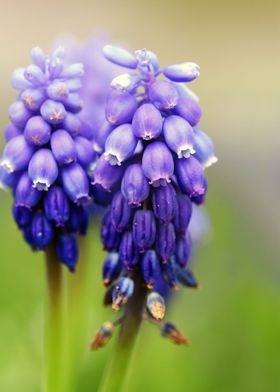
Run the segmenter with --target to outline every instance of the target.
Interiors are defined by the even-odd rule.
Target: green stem
[[[133,295],[128,302],[126,306],[125,313],[115,350],[110,364],[104,375],[103,380],[99,389],[99,392],[120,392],[124,384],[126,376],[137,339],[142,320],[142,315],[145,304],[147,291],[139,277],[140,276],[139,271],[136,271],[135,276],[133,277],[135,285]]]
[[[62,266],[57,258],[54,245],[50,245],[46,251],[46,268],[48,301],[47,305],[46,326],[46,335],[45,354],[46,358],[45,369],[44,392],[61,392],[63,389],[63,332],[63,283]]]

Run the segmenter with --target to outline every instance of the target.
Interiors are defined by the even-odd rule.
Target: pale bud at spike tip
[[[197,78],[200,74],[200,68],[197,64],[190,62],[187,62],[179,64],[171,65],[167,67],[163,70],[163,74],[169,79],[175,82],[188,82],[192,81]]]
[[[155,292],[153,292],[148,295],[147,300],[147,304],[146,302],[147,309],[150,314],[154,319],[159,321],[163,319],[165,314],[165,303],[163,297],[159,294]]]
[[[137,66],[137,61],[134,55],[132,54],[128,51],[119,47],[110,45],[106,45],[103,49],[103,53],[106,58],[113,63],[128,68],[135,69]]]

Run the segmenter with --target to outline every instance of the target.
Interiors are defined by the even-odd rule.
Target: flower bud
[[[157,252],[161,257],[164,263],[166,263],[170,257],[174,254],[175,248],[175,232],[174,227],[172,223],[163,223],[165,224],[160,224],[157,232],[156,245]]]
[[[9,116],[11,121],[16,127],[20,128],[24,128],[27,122],[30,118],[32,114],[25,106],[22,101],[17,101],[13,103],[12,103],[9,108]]]
[[[177,104],[178,100],[178,93],[176,89],[172,83],[166,80],[156,80],[149,88],[149,98],[150,100],[158,109],[163,110],[173,109]]]
[[[76,238],[73,235],[69,234],[65,234],[60,236],[59,236],[56,249],[57,255],[60,261],[67,266],[70,272],[74,272],[75,270],[76,265],[78,261],[78,246]]]
[[[51,221],[55,222],[57,227],[63,227],[66,222],[68,221],[70,213],[70,209],[68,201],[66,196],[62,188],[58,186],[52,186],[46,194],[44,200],[44,210],[47,218]]]
[[[164,317],[165,313],[165,302],[162,296],[156,292],[153,292],[148,295],[146,305],[147,309],[152,317],[156,320],[157,320],[161,321]]]
[[[158,71],[159,67],[159,61],[157,57],[153,52],[146,49],[147,48],[142,48],[142,49],[135,51],[135,56],[137,60],[138,64],[138,66],[143,67],[145,70],[146,72],[147,67],[154,72]]]
[[[186,234],[178,239],[176,245],[176,261],[183,269],[188,263],[190,258],[192,242],[191,243],[191,238],[189,232],[186,232]]]
[[[113,80],[112,79],[111,86],[112,88],[118,91],[122,91],[133,92],[133,90],[137,88],[141,80],[138,75],[134,74],[127,73],[116,76]]]
[[[112,166],[105,158],[103,153],[99,158],[96,163],[96,165],[93,171],[93,178],[91,182],[94,185],[100,185],[104,189],[109,192],[114,189],[115,186],[117,186],[123,176],[124,171],[126,167],[124,165],[120,166],[116,165]]]
[[[150,181],[151,184],[156,187],[161,185],[164,186],[169,182],[172,175],[174,171],[174,164],[172,155],[170,151],[166,145],[162,142],[156,141],[148,144],[144,151],[142,161],[143,171],[145,175]]]
[[[9,141],[15,137],[20,135],[22,134],[22,130],[16,127],[14,124],[10,123],[6,126],[5,131],[5,135],[6,141]]]
[[[76,93],[72,93],[67,96],[68,97],[63,98],[63,104],[65,108],[68,112],[74,113],[78,113],[82,110],[83,106],[83,102],[80,96],[80,94]]]
[[[175,82],[189,82],[197,78],[200,74],[200,68],[197,64],[190,62],[183,62],[185,63],[170,65],[168,66],[162,71],[165,76],[171,80]]]
[[[25,69],[24,74],[25,77],[27,81],[29,81],[34,87],[38,87],[44,85],[46,81],[46,78],[40,67],[37,66],[33,64],[31,64]]]
[[[19,179],[22,174],[22,172],[7,172],[7,170],[2,166],[0,166],[0,189],[5,190],[8,188],[14,189],[17,185]]]
[[[217,162],[217,157],[215,156],[214,147],[213,143],[210,137],[200,130],[201,129],[196,128],[194,133],[195,137],[194,147],[195,151],[194,157],[200,162],[203,168],[209,167],[213,164]]]
[[[30,178],[29,177],[27,172],[24,172],[20,178],[16,187],[15,196],[15,204],[18,206],[22,206],[30,209],[36,205],[39,201],[41,197],[41,193],[37,189],[32,186],[32,182]]]
[[[168,261],[164,264],[163,263],[162,268],[163,276],[165,280],[172,289],[177,289],[177,265],[176,265],[174,256],[171,256]]]
[[[117,91],[113,90],[109,95],[106,105],[106,118],[108,122],[115,126],[130,122],[136,110],[138,105],[137,101],[135,97],[129,93],[125,91]]]
[[[176,86],[177,87],[177,91],[179,91],[179,99],[177,104],[174,110],[175,113],[185,119],[191,126],[195,126],[200,121],[202,113],[202,111],[198,101],[188,94],[184,93],[182,89],[180,89]]]
[[[89,181],[86,173],[82,167],[77,163],[72,163],[63,167],[61,173],[62,183],[67,196],[77,205],[82,205],[86,203],[90,200],[89,193]]]
[[[60,77],[63,78],[68,79],[77,78],[81,78],[84,74],[84,65],[81,63],[75,63],[68,65],[66,68],[65,67],[61,73]]]
[[[141,164],[131,164],[126,170],[122,182],[121,188],[123,196],[125,197],[131,207],[135,207],[140,206],[142,202],[148,198],[149,194],[149,184],[147,179],[144,174]]]
[[[184,193],[188,194],[192,201],[199,203],[200,197],[202,197],[206,194],[207,188],[207,183],[203,169],[200,163],[194,157],[190,156],[189,158],[176,159],[175,166],[176,176],[181,189]],[[199,198],[199,199],[195,200],[195,198]]]
[[[128,231],[130,232],[125,232],[122,236],[122,237],[119,248],[119,253],[120,259],[122,263],[128,271],[134,270],[133,269],[138,262],[139,258],[139,254],[138,253],[137,248],[133,240],[132,232]]]
[[[34,88],[36,89],[30,88],[24,90],[20,96],[21,101],[22,101],[27,109],[34,112],[39,110],[41,106],[45,99],[45,97],[44,90],[42,89]]]
[[[182,194],[178,194],[177,197],[177,207],[175,211],[174,222],[174,226],[176,231],[179,235],[183,235],[185,234],[191,219],[192,213],[192,204],[190,200],[189,196]]]
[[[183,285],[188,287],[191,288],[197,288],[199,285],[197,281],[191,271],[187,269],[183,269],[179,268],[177,272],[178,281]]]
[[[102,347],[107,344],[108,340],[111,338],[114,328],[114,326],[112,322],[105,322],[101,327],[97,333],[94,339],[91,343],[90,348],[91,350],[95,350],[98,348]]]
[[[59,101],[65,99],[68,95],[69,93],[68,88],[66,83],[59,80],[55,80],[47,86],[46,91],[48,98],[49,98],[55,101]]]
[[[31,56],[33,63],[39,67],[44,72],[45,72],[45,68],[46,60],[47,57],[43,51],[40,47],[33,47],[31,51]]]
[[[77,157],[77,153],[74,141],[71,136],[67,131],[60,129],[61,130],[57,130],[52,134],[51,139],[51,148],[54,156],[57,162],[62,165],[66,165],[76,161]]]
[[[161,133],[163,120],[160,112],[153,104],[147,103],[139,107],[136,111],[133,118],[132,123],[132,128],[135,136],[144,140],[150,140],[158,137]]]
[[[103,276],[103,282],[104,286],[108,286],[116,279],[117,279],[121,272],[122,268],[122,264],[120,260],[119,261],[119,257],[118,253],[112,252],[107,256],[103,264],[102,274]]]
[[[48,143],[50,139],[51,132],[51,128],[49,124],[45,121],[43,119],[41,116],[35,116],[28,120],[24,130],[24,135],[27,142],[32,145],[37,146],[42,146]]]
[[[108,137],[112,131],[114,127],[106,120],[104,120],[101,125],[95,132],[93,136],[93,141],[92,139],[94,149],[97,153],[101,153],[104,151],[105,143]]]
[[[135,56],[128,51],[119,47],[110,45],[106,45],[103,49],[103,53],[106,59],[110,61],[115,64],[119,65],[123,67],[134,69],[137,67],[137,62]]]
[[[132,156],[136,148],[138,140],[134,135],[132,131],[132,126],[129,124],[123,124],[114,129],[110,134],[107,139],[105,145],[105,149],[104,156],[107,161],[112,165],[117,165],[121,166],[122,162],[126,160]]]
[[[13,208],[13,216],[16,223],[19,229],[23,229],[27,227],[30,223],[31,222],[33,213],[32,212],[30,208],[14,203]]]
[[[66,112],[65,108],[62,103],[53,101],[53,100],[48,99],[43,103],[41,107],[40,112],[42,116],[48,123],[56,125],[61,123],[65,120]]]
[[[15,171],[25,170],[27,167],[31,157],[32,157],[34,151],[34,147],[30,146],[26,141],[23,135],[19,135],[11,139],[6,145],[3,152],[3,157],[1,161],[0,166],[4,168],[9,174]]]
[[[84,137],[80,136],[79,136],[74,139],[76,151],[77,151],[77,157],[80,164],[86,169],[95,161],[96,157],[96,155],[93,149],[93,145],[92,144],[89,140]]]
[[[146,251],[142,259],[141,265],[142,273],[143,278],[147,286],[147,288],[152,289],[156,280],[157,280],[159,275],[160,275],[160,265],[155,251],[150,249],[150,250]]]
[[[98,184],[94,184],[96,185],[91,185],[90,192],[90,194],[96,204],[96,205],[106,207],[110,205],[108,204],[111,204],[114,194],[113,192],[106,191],[103,187]]]
[[[75,234],[86,235],[89,222],[89,213],[85,208],[81,206],[71,205],[70,210],[70,214],[69,219],[66,223],[67,227],[67,230]]]
[[[67,130],[72,137],[75,137],[81,134],[82,130],[82,122],[80,118],[76,115],[72,113],[67,113],[62,124],[61,123],[61,128]]]
[[[111,210],[111,217],[112,223],[115,228],[118,232],[122,232],[129,224],[131,217],[132,213],[131,208],[128,204],[127,200],[123,197],[122,193],[119,190],[114,196],[112,201]]]
[[[16,68],[12,75],[11,82],[12,85],[15,89],[22,90],[33,87],[32,86],[32,84],[28,81],[26,79],[24,75],[25,68]]]
[[[166,142],[169,148],[177,154],[178,158],[183,158],[181,157],[189,158],[190,154],[194,154],[195,151],[193,147],[194,145],[194,133],[192,128],[186,120],[179,116],[173,115],[166,118],[163,125],[163,131]]]
[[[101,234],[101,238],[104,249],[110,252],[117,249],[118,246],[120,241],[120,236],[119,234],[114,227],[111,220],[111,215],[109,210],[104,216],[104,217],[102,221]]]
[[[112,297],[113,303],[112,301],[112,306],[113,310],[119,310],[120,307],[127,302],[128,299],[132,296],[134,289],[134,283],[132,279],[125,277],[121,277],[123,278],[120,278],[113,290]]]
[[[28,170],[28,174],[30,178],[33,182],[34,187],[41,191],[43,190],[47,191],[52,184],[56,181],[58,174],[58,168],[56,162],[52,153],[49,149],[43,148],[35,152],[31,159],[29,163]]]
[[[155,240],[156,232],[156,225],[154,216],[152,211],[148,210],[137,210],[134,216],[132,228],[132,231],[134,243],[140,253],[144,253],[146,250],[152,246]]]
[[[157,219],[164,223],[169,222],[173,219],[176,211],[177,203],[175,190],[171,184],[167,184],[166,186],[161,186],[153,188],[152,199],[153,210],[155,215]]]
[[[43,213],[35,213],[32,219],[32,221],[31,226],[34,243],[39,249],[44,250],[51,242],[53,238],[54,234],[53,229],[51,224],[48,220]]]
[[[167,338],[171,340],[174,343],[180,345],[186,345],[190,344],[190,343],[186,337],[184,337],[174,324],[170,323],[171,322],[166,322],[163,326],[161,332],[162,336]]]

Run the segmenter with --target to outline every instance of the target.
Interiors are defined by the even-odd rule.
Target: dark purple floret
[[[120,240],[120,236],[119,234],[114,227],[111,220],[111,214],[109,210],[105,215],[102,222],[101,234],[101,238],[104,249],[110,252],[116,250],[119,244]]]
[[[160,263],[157,256],[156,252],[151,249],[147,251],[144,253],[141,263],[142,275],[144,280],[146,284],[149,289],[153,288],[153,287],[155,283],[158,279],[160,274],[161,274],[160,267]]]
[[[174,217],[176,210],[177,210],[176,193],[172,185],[170,183],[165,186],[160,186],[153,189],[152,194],[152,200],[153,210],[156,218],[165,223],[171,221]]]
[[[49,220],[47,219],[43,213],[39,212],[34,214],[31,225],[32,230],[32,234],[34,243],[39,249],[44,250],[51,242],[53,240],[54,232],[53,228]]]
[[[186,231],[190,221],[192,214],[192,204],[190,199],[189,196],[182,194],[178,194],[177,197],[177,208],[175,209],[174,224],[175,229],[179,236],[180,235],[184,235]]]
[[[176,261],[182,268],[186,267],[189,261],[191,252],[191,247],[192,243],[191,242],[191,238],[189,232],[186,232],[184,236],[180,237],[177,241],[176,246]]]
[[[47,218],[55,223],[57,227],[61,227],[65,225],[65,224],[69,219],[70,212],[70,208],[68,200],[62,188],[58,186],[52,186],[47,193],[44,199],[44,210]]]
[[[131,208],[128,204],[127,200],[123,197],[122,193],[120,191],[115,194],[115,195],[112,201],[111,210],[111,217],[112,223],[115,228],[118,232],[122,232],[126,227],[128,227],[132,214],[132,212]]]
[[[126,231],[128,232],[123,233],[120,244],[119,249],[119,256],[125,268],[129,271],[131,271],[139,261],[139,255],[136,244],[134,243],[133,239],[133,235],[131,231]]]
[[[174,227],[172,223],[161,223],[158,227],[157,233],[156,244],[156,248],[157,252],[162,259],[164,264],[165,263],[166,263],[170,257],[174,254],[175,248],[175,243],[176,237]]]
[[[59,260],[67,266],[70,272],[74,272],[75,270],[76,265],[78,261],[78,246],[76,238],[73,235],[69,234],[64,234],[59,237],[57,243],[57,254],[59,258]]]
[[[154,215],[152,211],[148,210],[137,210],[134,216],[132,228],[132,232],[134,243],[140,253],[143,253],[150,248],[153,244],[155,240],[156,234],[156,225]]]
[[[109,253],[103,264],[102,274],[103,278],[103,283],[105,286],[109,286],[115,279],[117,279],[121,272],[122,268],[122,264],[119,258],[119,257],[118,253],[114,252],[113,253]]]
[[[26,208],[30,209],[36,205],[39,201],[41,197],[41,192],[32,186],[32,182],[29,177],[27,172],[24,172],[21,176],[17,184],[15,192],[15,204],[18,206],[26,207]]]
[[[141,164],[131,164],[126,170],[123,178],[121,187],[122,193],[125,198],[128,202],[131,207],[136,207],[140,206],[142,202],[148,198],[149,194],[149,185],[147,177],[145,177]]]
[[[32,212],[30,208],[20,205],[14,204],[13,207],[13,216],[16,223],[18,225],[19,229],[23,229],[29,226],[31,222],[32,218]]]

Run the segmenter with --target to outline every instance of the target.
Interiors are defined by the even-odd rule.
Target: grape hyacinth
[[[45,250],[51,243],[55,246],[58,259],[67,266],[70,271],[74,271],[78,258],[77,234],[85,234],[87,229],[88,213],[85,206],[90,199],[90,182],[87,172],[90,165],[95,161],[95,154],[87,130],[87,126],[79,115],[82,108],[82,103],[79,92],[81,85],[81,78],[84,72],[82,64],[76,63],[69,65],[64,64],[64,49],[60,47],[47,56],[39,47],[34,47],[31,52],[32,64],[25,68],[16,69],[12,77],[12,84],[19,92],[16,102],[11,105],[9,110],[10,122],[6,128],[5,135],[7,141],[0,164],[0,181],[2,186],[11,188],[14,196],[13,213],[14,218],[26,241],[35,250]]]
[[[103,48],[104,55],[111,63],[127,68],[127,72],[116,77],[111,83],[111,91],[107,100],[105,121],[101,128],[104,132],[103,152],[93,174],[92,183],[113,194],[112,201],[103,220],[101,236],[104,249],[109,252],[103,267],[103,282],[108,289],[104,303],[111,304],[115,311],[125,306],[124,315],[121,320],[129,319],[140,291],[146,305],[146,318],[155,322],[161,329],[162,335],[179,344],[187,344],[186,340],[172,323],[164,323],[165,301],[160,292],[161,282],[166,282],[173,290],[180,284],[193,289],[199,285],[188,266],[191,256],[192,240],[189,229],[193,207],[204,203],[207,190],[207,184],[204,169],[217,160],[212,141],[198,126],[202,114],[197,96],[183,83],[193,81],[199,76],[200,70],[198,65],[188,62],[168,66],[161,70],[156,54],[146,49],[138,50],[133,54],[121,48],[108,45]],[[102,340],[102,327],[92,345],[92,349],[102,346],[109,334],[105,332]]]

